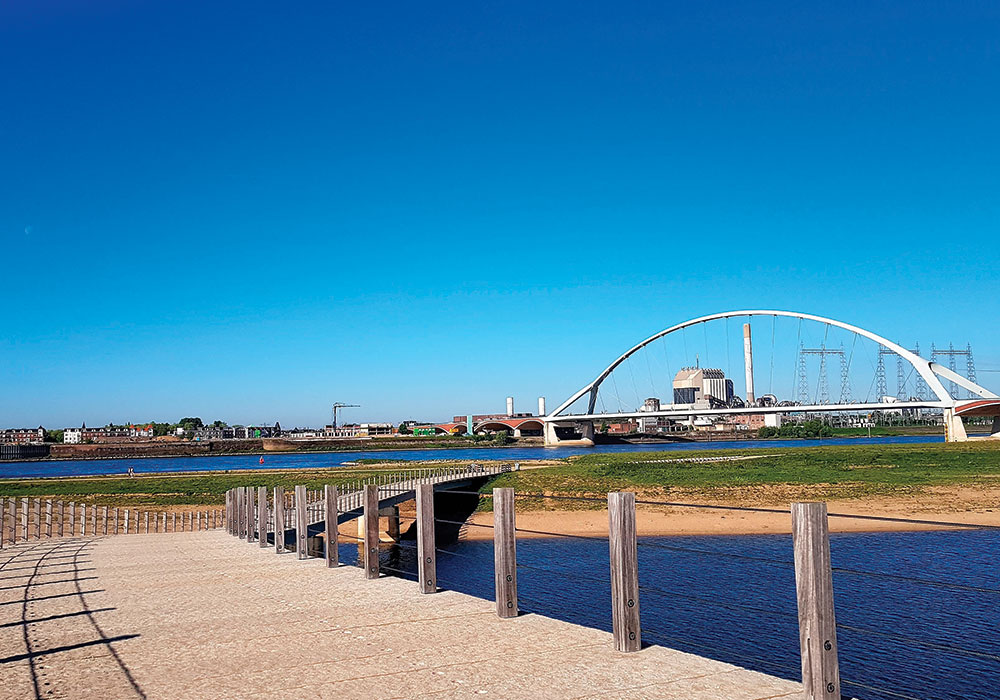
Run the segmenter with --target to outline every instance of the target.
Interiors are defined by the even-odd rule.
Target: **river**
[[[259,469],[330,468],[361,459],[477,461],[495,460],[510,461],[560,458],[582,454],[652,451],[681,452],[692,450],[761,448],[774,449],[823,445],[892,444],[942,442],[943,436],[900,436],[896,437],[760,440],[663,443],[640,445],[600,445],[593,447],[510,447],[357,451],[353,452],[297,453],[263,453],[264,463],[260,464],[260,455],[223,455],[213,456],[11,462],[0,462],[0,478],[22,478],[124,474],[131,466],[137,474],[148,473],[203,472],[234,470]]]

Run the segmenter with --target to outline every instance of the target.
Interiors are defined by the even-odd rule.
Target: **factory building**
[[[673,403],[708,408],[714,401],[728,406],[732,404],[734,393],[733,381],[725,377],[724,372],[720,369],[693,367],[686,367],[677,372],[673,381]]]

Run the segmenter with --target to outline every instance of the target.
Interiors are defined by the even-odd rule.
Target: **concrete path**
[[[0,551],[0,698],[376,698],[663,698],[681,700],[752,700],[798,696],[800,684],[656,646],[634,654],[615,654],[609,633],[529,614],[507,621],[495,617],[492,602],[453,592],[420,595],[414,583],[390,577],[368,582],[354,566],[327,571],[319,560],[303,561],[246,544],[220,531],[55,540],[17,545]]]

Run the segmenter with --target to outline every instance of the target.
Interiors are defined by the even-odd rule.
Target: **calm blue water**
[[[872,700],[893,700],[902,696],[927,700],[996,700],[1000,695],[997,675],[1000,671],[1000,575],[995,554],[1000,550],[1000,531],[852,534],[833,535],[831,544],[834,567],[968,586],[968,590],[903,580],[840,572],[834,574],[837,623],[866,631],[839,628],[838,635],[844,696]],[[800,679],[796,607],[790,536],[704,536],[640,538],[640,607],[644,640],[796,680]],[[519,596],[523,610],[606,630],[611,630],[607,540],[551,539],[518,540]],[[439,586],[493,600],[493,560],[492,541],[451,544],[438,555]],[[405,572],[415,572],[413,542],[403,542],[401,546],[387,546],[382,554],[382,564]],[[356,561],[357,546],[342,545],[341,561]],[[975,657],[941,647],[959,647],[996,658]],[[663,546],[700,550],[710,554],[667,550]],[[849,682],[890,690],[894,695],[853,685]],[[771,562],[735,558],[729,555],[759,557]]]
[[[829,438],[821,440],[758,440],[655,444],[651,445],[601,445],[590,448],[580,447],[545,448],[538,447],[473,448],[364,451],[359,452],[264,454],[265,464],[259,465],[259,455],[222,455],[218,456],[21,462],[0,462],[0,478],[16,478],[122,474],[131,466],[138,473],[193,472],[256,469],[325,468],[340,466],[343,462],[363,459],[422,460],[453,460],[462,461],[495,460],[511,461],[546,458],[559,458],[583,454],[648,451],[667,452],[706,449],[741,449],[759,447],[774,449],[820,445],[922,443],[943,441],[943,436],[905,436],[874,438]]]

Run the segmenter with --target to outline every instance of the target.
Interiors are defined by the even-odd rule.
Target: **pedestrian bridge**
[[[595,421],[658,420],[692,421],[699,417],[713,417],[745,422],[750,417],[824,414],[859,415],[888,414],[941,415],[947,442],[968,440],[962,417],[994,417],[992,432],[1000,438],[1000,397],[975,381],[970,357],[968,376],[959,375],[954,364],[955,351],[933,351],[931,359],[873,332],[848,323],[808,313],[776,310],[740,310],[707,315],[671,326],[632,346],[543,419],[546,445],[593,445]],[[678,388],[673,372],[682,369],[697,373],[709,358],[718,369],[705,369],[713,378]],[[840,398],[832,398],[828,377],[829,363],[838,362],[840,373]],[[896,394],[889,395],[885,363],[887,357],[896,361]],[[952,366],[945,367],[934,359],[949,354]],[[769,342],[753,341],[752,327]],[[732,319],[744,321],[742,329],[730,329]],[[857,399],[855,387],[865,387],[865,398]],[[791,372],[793,383],[781,383]]]

